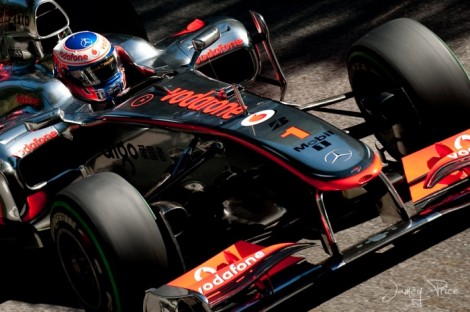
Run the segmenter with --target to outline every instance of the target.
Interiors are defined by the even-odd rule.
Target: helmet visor
[[[99,63],[95,64],[83,69],[70,71],[71,75],[75,78],[79,80],[84,86],[95,86],[104,83],[118,73],[119,68],[116,56],[113,53]]]

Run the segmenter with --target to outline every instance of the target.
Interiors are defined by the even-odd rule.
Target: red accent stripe
[[[345,190],[357,187],[363,185],[374,178],[379,175],[382,169],[382,163],[375,153],[373,161],[370,166],[357,174],[343,179],[329,180],[319,180],[306,175],[282,159],[252,143],[246,141],[231,134],[206,127],[180,123],[156,120],[149,120],[134,118],[129,118],[109,117],[103,117],[104,120],[121,122],[125,121],[134,123],[149,124],[171,128],[184,130],[207,134],[213,135],[229,139],[257,152],[261,155],[271,160],[296,176],[305,182],[320,190],[326,191],[341,190]]]

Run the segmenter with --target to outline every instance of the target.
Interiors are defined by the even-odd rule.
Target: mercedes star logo
[[[92,40],[89,38],[82,38],[80,43],[83,48],[88,47],[92,44]]]
[[[325,159],[324,157],[325,162],[332,164],[346,162],[352,157],[352,151],[348,149],[336,149],[332,151],[325,155]]]

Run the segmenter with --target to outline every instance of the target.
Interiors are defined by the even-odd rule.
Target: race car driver
[[[131,86],[155,73],[151,68],[145,67],[134,63],[127,52],[121,46],[111,43],[104,35],[89,31],[80,31],[72,34],[59,41],[53,50],[54,75],[66,85],[74,96],[97,105],[94,106],[106,107],[110,104],[114,105],[119,97],[125,94]]]

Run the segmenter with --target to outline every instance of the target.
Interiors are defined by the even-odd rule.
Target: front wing
[[[165,285],[147,290],[144,302],[144,311],[149,312],[166,311],[170,312],[183,311],[187,308],[191,311],[234,311],[257,310],[271,306],[301,291],[321,278],[358,258],[388,245],[407,234],[414,232],[423,226],[449,213],[468,207],[470,203],[470,129],[403,158],[403,165],[412,200],[412,204],[417,212],[412,215],[402,216],[401,220],[347,249],[335,252],[326,260],[321,263],[313,264],[294,254],[311,246],[310,244],[284,243],[265,247],[241,241],[229,247],[197,267]]]

